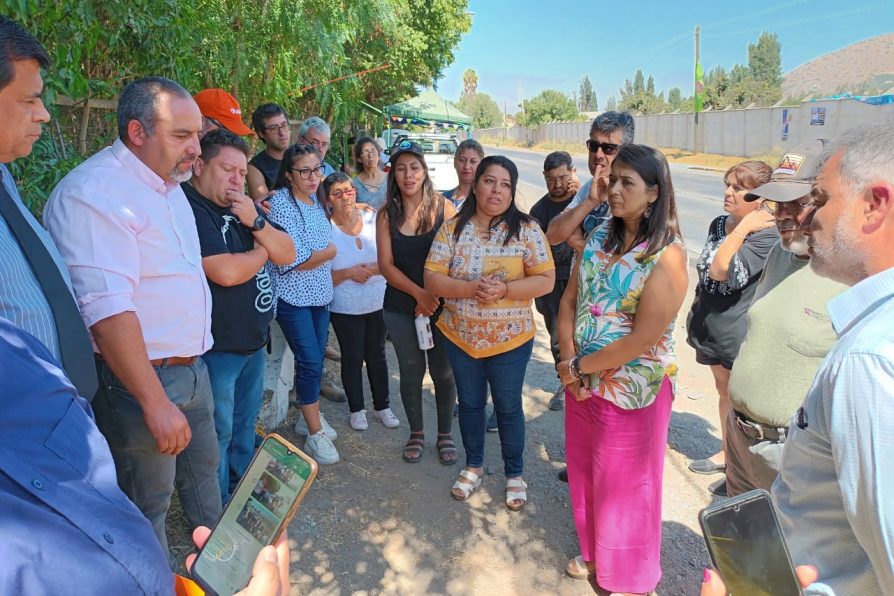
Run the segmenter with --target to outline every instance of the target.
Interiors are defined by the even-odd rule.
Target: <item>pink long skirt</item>
[[[598,585],[607,591],[642,593],[654,590],[661,578],[660,559],[663,467],[673,395],[672,385],[666,376],[657,397],[651,405],[643,409],[625,410],[602,398],[578,401],[566,390],[566,454],[570,495],[581,555],[584,560],[595,562]]]

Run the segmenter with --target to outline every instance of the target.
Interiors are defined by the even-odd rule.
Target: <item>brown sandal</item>
[[[402,455],[403,460],[408,463],[418,463],[422,458],[424,442],[424,432],[411,432],[410,437],[405,446]]]
[[[451,433],[438,433],[438,438],[436,443],[436,447],[438,451],[438,457],[441,464],[446,466],[453,465],[458,461],[456,444],[452,438]]]

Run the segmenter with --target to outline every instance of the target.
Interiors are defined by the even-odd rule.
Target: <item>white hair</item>
[[[814,175],[818,175],[825,165],[835,154],[842,153],[838,172],[852,191],[861,191],[874,181],[883,180],[894,185],[894,122],[887,122],[881,125],[874,123],[864,123],[848,129],[839,137],[826,146],[817,163]]]
[[[317,116],[311,116],[303,121],[298,130],[298,136],[305,137],[307,132],[312,129],[315,129],[326,135],[331,137],[331,131],[329,125],[321,118]]]

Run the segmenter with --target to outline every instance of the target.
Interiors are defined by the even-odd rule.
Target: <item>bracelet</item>
[[[509,282],[505,281],[503,281],[504,285],[506,289],[504,294],[503,299],[508,300],[509,298],[508,293],[509,295]]]
[[[582,376],[580,368],[580,357],[576,356],[570,360],[568,366],[569,374],[575,381],[579,381]]]

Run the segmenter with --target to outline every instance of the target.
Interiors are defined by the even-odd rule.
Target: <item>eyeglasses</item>
[[[351,198],[356,196],[356,189],[352,188],[350,189],[345,189],[333,191],[329,192],[329,197],[336,200],[340,200],[345,197]]]
[[[378,151],[374,150],[365,150],[360,153],[361,157],[369,157],[378,156]]]
[[[321,165],[314,168],[302,168],[300,169],[292,168],[289,169],[298,173],[300,179],[307,180],[311,178],[311,175],[314,175],[318,177],[322,177],[324,173],[324,167]]]
[[[591,153],[596,153],[601,148],[605,155],[613,155],[617,153],[620,147],[620,144],[608,143],[601,143],[591,139],[586,142],[586,146]]]
[[[263,127],[263,131],[269,133],[288,130],[290,125],[287,121],[277,125],[271,125]]]

